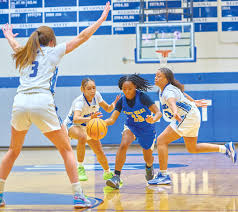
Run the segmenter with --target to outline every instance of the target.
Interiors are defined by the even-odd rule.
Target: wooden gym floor
[[[184,211],[205,211],[209,212],[226,211],[238,211],[238,173],[237,164],[233,165],[230,159],[219,153],[199,154],[188,154],[183,145],[179,146],[170,145],[169,150],[169,170],[174,183],[170,186],[148,186],[145,180],[145,174],[143,157],[141,148],[138,146],[132,146],[127,153],[127,160],[122,172],[123,186],[118,190],[113,190],[106,186],[102,176],[103,172],[92,151],[87,147],[85,165],[89,180],[81,183],[85,193],[94,203],[94,207],[89,209],[79,210],[74,210],[72,206],[71,186],[64,170],[63,161],[57,151],[53,148],[25,148],[17,160],[13,169],[6,183],[4,196],[6,201],[6,207],[0,210],[1,211],[84,211],[169,211],[177,212]],[[104,147],[107,156],[112,170],[114,170],[115,157],[118,146]],[[155,150],[154,152],[155,160],[154,166],[158,171],[158,158]],[[1,149],[0,154],[0,160],[6,151],[6,149]]]

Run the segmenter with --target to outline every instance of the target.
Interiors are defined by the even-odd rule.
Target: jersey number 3
[[[39,65],[38,61],[33,61],[32,63],[32,67],[33,73],[32,73],[28,76],[32,77],[36,77],[37,75],[38,69],[38,65]]]

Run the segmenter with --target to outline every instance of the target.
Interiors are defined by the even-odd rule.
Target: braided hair
[[[122,89],[122,85],[123,87],[124,82],[129,81],[133,83],[136,87],[137,90],[146,91],[152,88],[151,84],[145,79],[141,77],[137,74],[132,74],[130,75],[125,75],[120,78],[118,82],[118,87],[119,87],[121,91]]]
[[[179,81],[174,78],[174,74],[173,73],[169,68],[163,67],[158,69],[165,75],[165,76],[169,83],[170,83],[181,90],[183,93],[184,91],[184,85],[179,82]]]

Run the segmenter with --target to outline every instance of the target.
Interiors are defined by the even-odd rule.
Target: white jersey
[[[39,49],[37,52],[37,57],[36,55],[35,61],[33,61],[32,65],[28,66],[20,71],[20,85],[17,90],[18,93],[33,93],[37,92],[44,93],[54,93],[54,90],[56,82],[58,70],[57,66],[60,61],[60,59],[64,56],[66,49],[66,43],[62,43],[55,47],[41,46],[42,52]]]
[[[97,90],[95,96],[92,101],[93,102],[88,102],[84,95],[83,94],[77,97],[73,102],[69,112],[64,122],[64,125],[67,126],[68,130],[71,126],[75,125],[79,125],[86,126],[86,123],[78,124],[74,124],[73,122],[74,112],[78,110],[81,111],[81,116],[85,117],[89,117],[92,113],[99,111],[100,106],[99,105],[103,100],[102,96],[101,95]]]
[[[160,100],[162,106],[163,112],[163,117],[166,121],[170,121],[175,120],[173,116],[173,112],[172,111],[169,107],[169,105],[167,101],[170,98],[175,98],[176,100],[176,105],[178,110],[178,114],[182,117],[183,117],[188,114],[189,111],[190,113],[190,110],[197,108],[194,102],[192,102],[186,98],[179,88],[176,87],[171,84],[167,84],[162,92],[160,90],[159,94]]]

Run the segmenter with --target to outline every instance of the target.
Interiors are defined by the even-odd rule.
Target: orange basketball
[[[93,119],[92,119],[88,122],[87,127],[87,131],[88,137],[89,135],[92,139],[96,140],[99,140],[105,137],[107,133],[107,125],[105,121],[99,118],[95,118]]]

